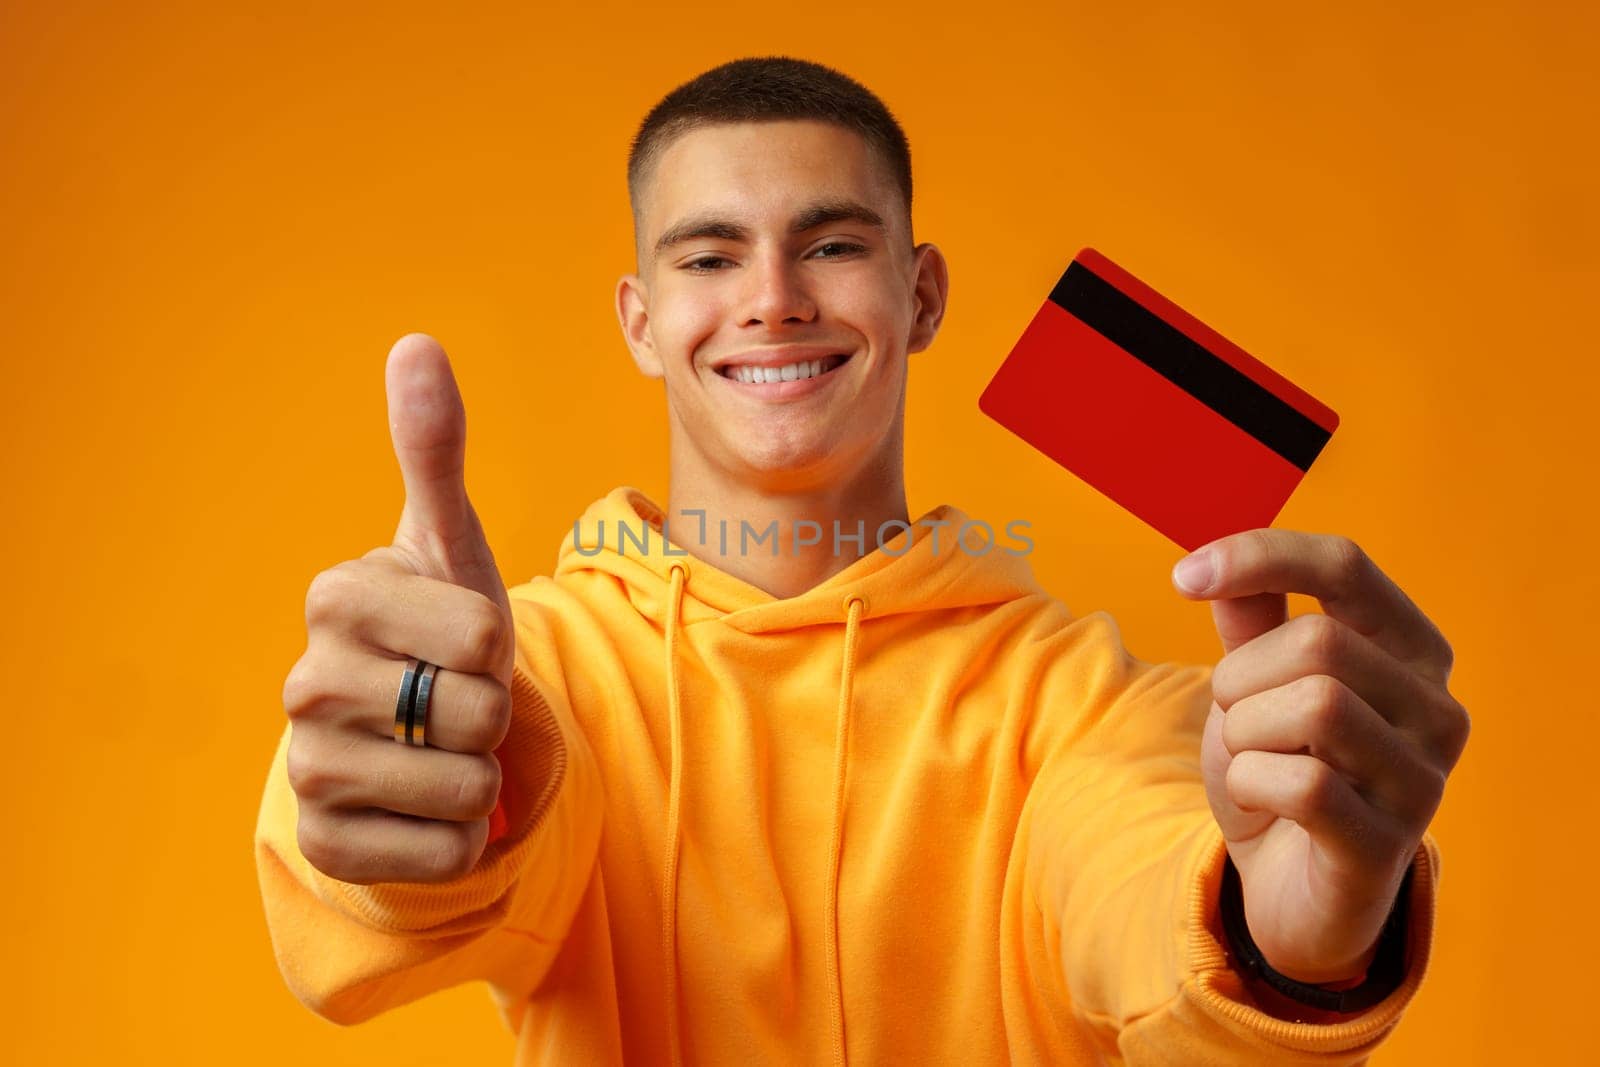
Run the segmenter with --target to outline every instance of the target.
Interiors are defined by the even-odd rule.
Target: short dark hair
[[[908,237],[912,196],[912,176],[909,144],[902,128],[882,101],[863,85],[839,71],[815,62],[784,56],[769,56],[735,59],[707,71],[667,93],[646,116],[633,140],[628,161],[629,198],[637,211],[645,181],[666,147],[681,135],[699,127],[728,123],[792,120],[815,120],[833,123],[859,133],[884,162],[903,196]]]

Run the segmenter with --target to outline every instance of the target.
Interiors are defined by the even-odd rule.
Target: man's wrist
[[[1371,961],[1364,974],[1324,985],[1300,982],[1274,971],[1252,939],[1244,915],[1240,876],[1230,857],[1225,855],[1219,906],[1226,945],[1235,967],[1245,977],[1246,984],[1264,1010],[1282,1019],[1307,1014],[1308,1007],[1333,1020],[1371,1007],[1401,986],[1406,970],[1409,898],[1414,869],[1408,869],[1391,913],[1370,956]]]

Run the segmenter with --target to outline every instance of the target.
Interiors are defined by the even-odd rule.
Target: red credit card
[[[1270,525],[1340,421],[1333,411],[1093,249],[1080,250],[979,399],[979,409],[1190,552],[1227,534]]]

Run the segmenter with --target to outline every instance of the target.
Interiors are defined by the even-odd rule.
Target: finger
[[[355,810],[372,808],[429,819],[464,822],[488,817],[498,801],[502,778],[499,762],[493,755],[471,755],[424,747],[414,747],[361,732],[329,728],[301,729],[293,739],[292,786],[302,802],[325,809]]]
[[[1313,674],[1239,700],[1223,715],[1222,744],[1232,756],[1249,750],[1315,756],[1336,770],[1369,802],[1408,821],[1431,817],[1442,791],[1441,776],[1431,768],[1410,742],[1363,700],[1335,678]]]
[[[426,334],[414,333],[402,337],[390,350],[386,365],[386,389],[391,437],[405,485],[407,518],[414,526],[435,532],[445,542],[457,540],[468,532],[464,468],[466,426],[464,407],[446,355],[436,341]]]
[[[1230,535],[1206,545],[1188,558],[1204,555],[1213,565],[1213,578],[1203,589],[1185,594],[1207,599],[1244,597],[1262,593],[1301,593],[1317,597],[1324,611],[1374,642],[1401,661],[1417,667],[1432,679],[1447,682],[1454,655],[1442,634],[1407,595],[1350,539],[1340,536],[1261,528]]]
[[[1371,641],[1338,620],[1314,612],[1297,617],[1228,654],[1215,666],[1212,676],[1213,698],[1226,710],[1245,697],[1270,690],[1309,675],[1328,675],[1342,682],[1386,720],[1428,744],[1439,745],[1452,724],[1444,717],[1446,694]]]
[[[343,881],[364,885],[379,882],[432,883],[450,881],[468,874],[484,850],[488,832],[488,819],[460,822],[428,820],[374,810],[302,812],[298,831],[300,851],[320,870]]]
[[[313,651],[296,664],[286,681],[284,701],[287,714],[293,720],[315,720],[339,728],[381,737],[395,744],[394,728],[408,661],[364,652],[341,658],[342,668],[330,669]],[[496,751],[508,732],[512,715],[511,693],[492,676],[439,669],[434,676],[427,706],[426,746],[465,754],[484,754]]]
[[[512,717],[512,697],[509,689],[492,676],[441,669],[434,674],[426,712],[426,747],[479,756],[496,751],[508,733]],[[401,699],[400,688],[406,676],[407,661],[397,659],[378,662],[359,708],[363,716],[358,727],[392,742]]]
[[[1315,756],[1250,750],[1237,754],[1229,764],[1225,780],[1229,798],[1246,811],[1264,811],[1299,824],[1321,848],[1357,867],[1370,866],[1374,857],[1390,854],[1403,837],[1403,829],[1393,816],[1372,806],[1334,769]]]
[[[502,604],[505,596],[497,566],[467,494],[464,477],[466,418],[461,396],[444,350],[427,334],[413,333],[401,338],[391,349],[386,365],[386,387],[391,438],[406,490],[405,506],[395,536],[395,548],[405,553],[423,574],[469,587]]]
[[[1284,623],[1288,617],[1287,596],[1275,593],[1262,593],[1236,598],[1220,598],[1210,602],[1215,628],[1222,643],[1225,655],[1244,644]]]
[[[412,574],[390,556],[370,553],[361,560],[348,561],[318,574],[309,587],[306,602],[307,627],[311,632],[324,631],[338,639],[352,641],[368,650],[403,659],[414,656],[450,671],[489,675],[508,684],[500,674],[506,659],[515,653],[512,617],[480,593],[439,579]]]

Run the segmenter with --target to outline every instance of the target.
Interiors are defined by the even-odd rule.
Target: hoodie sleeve
[[[1327,1017],[1308,1008],[1306,1017],[1336,1021],[1286,1021],[1261,1010],[1226,951],[1218,906],[1226,847],[1205,795],[1200,760],[1203,727],[1211,702],[1209,666],[1151,665],[1125,657],[1131,680],[1073,742],[1048,758],[1034,784],[1028,853],[1028,898],[1038,906],[1035,979],[1085,1027],[1108,1056],[1129,1066],[1186,1063],[1358,1065],[1386,1038],[1415,994],[1429,961],[1439,859],[1437,843],[1427,834],[1414,857],[1406,980],[1390,996],[1362,1013]]]
[[[591,873],[599,842],[602,804],[593,756],[571,713],[563,676],[539,606],[512,600],[518,630],[511,727],[496,754],[502,767],[501,811],[505,825],[470,872],[448,883],[347,883],[328,876],[310,864],[297,845],[298,805],[285,770],[290,729],[285,728],[269,771],[255,831],[255,860],[275,960],[294,996],[315,1013],[339,1024],[357,1023],[441,989],[482,979],[523,997],[539,983],[556,956]]]

